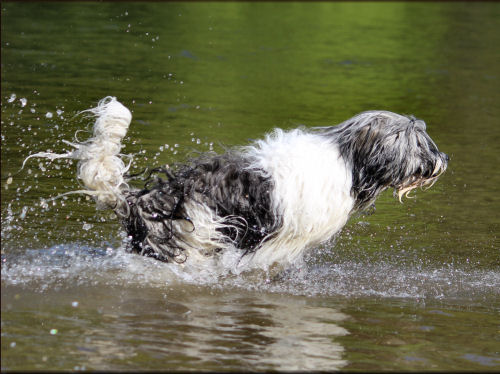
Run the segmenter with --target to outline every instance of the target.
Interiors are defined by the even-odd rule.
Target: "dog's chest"
[[[273,207],[276,213],[281,216],[283,225],[282,230],[287,236],[296,237],[305,236],[310,242],[322,242],[338,231],[346,223],[355,202],[351,196],[352,178],[351,170],[346,164],[341,156],[337,146],[326,140],[321,136],[298,131],[294,131],[268,140],[265,144],[261,144],[259,165],[270,174],[274,183],[273,200]]]

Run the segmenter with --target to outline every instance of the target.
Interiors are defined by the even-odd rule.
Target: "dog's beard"
[[[442,162],[438,162],[435,167],[430,177],[426,178],[422,177],[411,176],[405,180],[395,188],[395,194],[397,194],[399,201],[402,202],[403,196],[407,198],[412,198],[409,196],[410,192],[418,188],[427,189],[431,188],[438,179],[446,170],[447,164]]]

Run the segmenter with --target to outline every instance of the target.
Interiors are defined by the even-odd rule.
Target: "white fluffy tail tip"
[[[121,139],[125,136],[131,121],[132,115],[128,108],[115,99],[117,97],[108,96],[100,100],[97,107],[83,111],[82,113],[89,112],[97,117],[93,129],[94,137],[102,136],[106,138]]]
[[[93,128],[93,137],[83,142],[64,142],[76,148],[64,154],[56,154],[48,152],[41,152],[28,156],[23,163],[23,167],[28,159],[34,157],[47,158],[51,160],[59,158],[79,159],[77,177],[82,180],[86,190],[75,191],[93,196],[97,203],[99,208],[108,207],[115,207],[119,201],[123,201],[122,190],[129,187],[124,180],[123,175],[128,171],[130,163],[126,166],[121,158],[120,151],[122,147],[121,141],[126,134],[132,118],[131,111],[113,97],[109,96],[99,101],[97,107],[86,110],[80,113],[91,113],[96,119]]]

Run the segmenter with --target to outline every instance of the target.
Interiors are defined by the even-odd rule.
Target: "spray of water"
[[[74,142],[64,141],[67,145],[73,146],[74,150],[61,154],[49,152],[38,152],[27,157],[24,161],[22,167],[23,168],[28,160],[35,157],[52,160],[64,158],[78,160],[78,167],[77,176],[83,183],[85,189],[66,193],[57,197],[72,193],[81,193],[93,196],[99,208],[114,207],[120,201],[124,200],[121,191],[128,186],[123,177],[130,167],[130,162],[127,166],[123,161],[120,152],[122,146],[121,142],[128,130],[132,117],[130,111],[113,97],[108,96],[101,100],[97,107],[84,111],[94,115],[96,119],[93,129],[93,137],[83,142]]]
[[[158,262],[152,259],[127,253],[121,243],[127,241],[124,236],[110,244],[101,244],[104,240],[99,231],[101,225],[81,221],[80,226],[83,230],[73,232],[74,242],[64,241],[47,249],[34,246],[30,249],[2,248],[2,282],[43,290],[49,287],[59,287],[69,284],[116,286],[133,286],[146,284],[150,287],[164,287],[179,284],[192,284],[307,295],[403,297],[408,298],[479,298],[483,295],[494,295],[500,283],[499,272],[485,270],[466,271],[450,266],[406,266],[386,260],[375,262],[358,261],[344,257],[335,262],[322,261],[321,256],[314,255],[275,278],[261,271],[239,274],[232,273],[239,258],[237,254],[225,253],[221,261],[204,263],[189,267]],[[122,142],[131,121],[131,113],[113,97],[106,97],[95,108],[84,111],[95,119],[92,136],[86,141],[62,141],[73,149],[65,153],[41,152],[30,155],[23,163],[23,168],[30,164],[26,162],[35,157],[50,160],[66,159],[70,168],[73,160],[78,162],[78,176],[86,188],[72,192],[90,195],[101,207],[109,207],[119,201],[122,189],[128,187],[122,176],[131,165],[123,163]],[[27,170],[28,178],[18,180],[8,177],[4,184],[5,188],[17,188],[16,199],[8,203],[2,211],[2,235],[4,239],[16,233],[38,236],[37,228],[29,227],[30,216],[44,217],[44,230],[57,230],[59,226],[50,227],[52,220],[64,207],[67,197],[64,193],[57,206],[54,201],[35,206],[22,198],[29,192],[37,192],[40,177],[50,172],[56,177],[61,175],[64,165],[53,163],[46,165],[39,163],[40,175],[35,168]],[[155,161],[162,152],[177,153],[178,145],[163,144],[155,156]],[[23,109],[32,103],[26,99],[19,101],[12,95],[8,102]],[[68,221],[78,220],[79,211],[64,212]],[[94,237],[93,245],[83,245],[82,234]],[[78,197],[74,204],[69,206],[90,205]],[[65,134],[59,129],[60,124],[53,124],[54,134]],[[57,118],[63,119],[64,110],[56,107]],[[29,143],[21,142],[21,150],[29,147]],[[42,140],[52,145],[54,137]],[[192,133],[192,143],[200,143]],[[7,126],[14,126],[14,121],[7,122]],[[45,115],[46,120],[53,121],[52,117]],[[66,189],[71,186],[60,186]]]

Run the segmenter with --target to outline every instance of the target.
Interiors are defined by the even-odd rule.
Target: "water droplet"
[[[58,330],[56,329],[51,329],[50,332],[51,335],[56,335],[58,332]]]
[[[50,112],[47,112],[45,116],[47,117],[45,118],[52,118],[53,116],[54,115]]]
[[[23,106],[24,108],[27,104],[27,99],[25,98],[21,98],[20,100],[22,108]]]
[[[26,206],[25,205],[22,209],[22,211],[20,215],[20,219],[23,220],[25,219],[27,211],[28,211],[28,207]]]
[[[13,92],[8,100],[8,103],[12,103],[16,98],[16,94],[14,93]]]
[[[79,303],[78,301],[74,301],[71,303],[72,307],[76,307],[74,308],[78,307]]]

